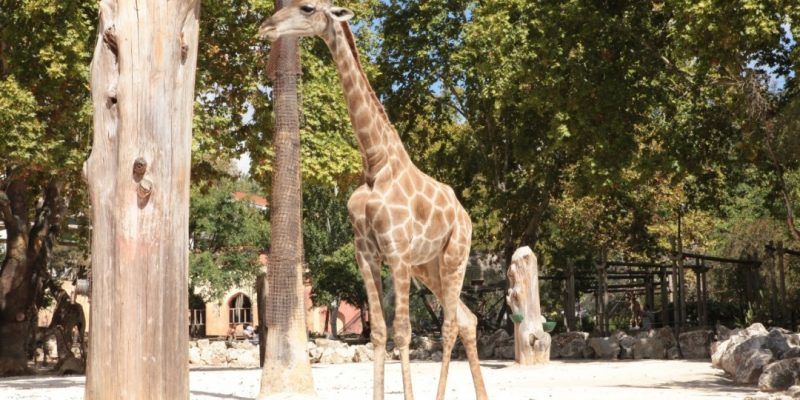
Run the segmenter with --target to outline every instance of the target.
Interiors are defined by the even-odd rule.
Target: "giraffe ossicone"
[[[381,272],[382,261],[388,265],[392,274],[395,292],[394,343],[400,351],[405,400],[413,399],[409,357],[411,330],[409,318],[409,291],[412,277],[416,277],[439,299],[444,311],[442,330],[443,351],[441,371],[436,399],[441,400],[444,396],[452,350],[457,336],[461,336],[467,355],[478,400],[486,400],[487,396],[478,358],[476,334],[477,317],[459,300],[471,244],[472,225],[469,216],[450,187],[421,172],[412,162],[365,75],[348,21],[354,14],[349,9],[333,6],[329,0],[295,0],[261,24],[258,35],[273,42],[283,36],[320,36],[329,47],[338,72],[363,163],[363,184],[356,189],[348,202],[348,209],[355,236],[356,259],[368,293],[372,343],[375,349],[373,398],[379,400],[384,398],[384,367],[387,330],[381,306],[382,291]]]

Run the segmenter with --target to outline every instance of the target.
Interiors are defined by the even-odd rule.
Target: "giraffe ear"
[[[340,21],[346,21],[352,18],[354,15],[353,11],[347,8],[341,7],[335,7],[335,6],[330,9],[332,15],[335,20]]]

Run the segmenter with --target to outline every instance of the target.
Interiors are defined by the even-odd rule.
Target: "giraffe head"
[[[274,41],[283,36],[319,36],[323,38],[332,35],[335,23],[349,20],[354,15],[352,11],[346,8],[333,6],[329,0],[294,0],[290,5],[282,8],[271,17],[264,21],[259,28],[259,37]]]

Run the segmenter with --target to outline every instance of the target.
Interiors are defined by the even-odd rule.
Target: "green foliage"
[[[352,229],[348,219],[346,205],[349,193],[342,193],[334,189],[315,186],[307,186],[304,191],[304,224],[303,228],[304,238],[305,260],[313,286],[312,299],[316,305],[328,305],[333,301],[344,300],[359,307],[366,302],[367,298],[363,282],[355,261]]]
[[[66,198],[79,198],[83,185],[80,175],[81,167],[88,154],[91,129],[90,99],[88,85],[88,69],[95,36],[96,4],[92,2],[45,2],[33,0],[6,2],[0,17],[0,127],[3,139],[0,144],[0,162],[6,175],[25,176],[32,188],[57,176],[66,183]],[[73,210],[80,209],[80,201],[73,205]]]
[[[228,180],[223,180],[205,191],[197,185],[192,186],[189,227],[191,243],[190,264],[190,281],[196,292],[207,301],[215,300],[232,287],[253,283],[260,268],[259,255],[269,247],[270,234],[267,212],[253,207],[248,197],[238,201],[233,197],[233,193],[239,191],[252,195],[256,193],[254,185],[244,182],[236,182]]]

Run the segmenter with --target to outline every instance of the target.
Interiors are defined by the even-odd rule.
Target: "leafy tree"
[[[4,138],[0,142],[0,212],[8,237],[6,250],[0,272],[0,334],[4,338],[0,343],[0,376],[24,371],[37,319],[37,311],[44,301],[45,288],[52,279],[47,268],[50,252],[58,236],[65,211],[76,213],[84,200],[80,170],[88,149],[90,104],[87,80],[96,5],[88,2],[55,2],[47,5],[37,1],[4,1],[0,18],[0,134]]]
[[[258,191],[254,184],[248,182],[225,179],[213,187],[204,190],[198,185],[192,186],[190,212],[190,242],[192,247],[190,255],[190,280],[195,292],[199,294],[207,302],[220,299],[223,294],[232,287],[253,283],[261,267],[258,262],[259,254],[268,248],[270,240],[270,227],[266,210],[256,208],[252,201],[252,196],[257,196]],[[245,197],[238,199],[233,196],[237,192],[245,193]]]

